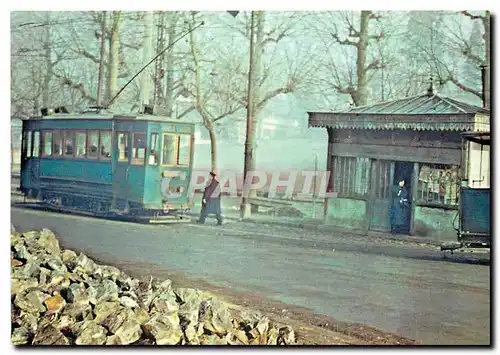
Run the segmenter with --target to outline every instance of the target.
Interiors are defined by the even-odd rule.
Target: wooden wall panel
[[[356,157],[359,156],[377,159],[412,162],[429,163],[443,164],[460,165],[461,157],[461,150],[448,148],[408,147],[380,145],[366,144],[355,144],[333,143],[332,150],[332,155]]]

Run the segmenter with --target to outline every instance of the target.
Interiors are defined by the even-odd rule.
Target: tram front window
[[[177,144],[178,136],[171,134],[166,134],[163,136],[162,153],[162,165],[176,165],[177,159]]]
[[[189,165],[191,146],[191,135],[182,134],[180,135],[179,136],[178,161],[178,165]]]

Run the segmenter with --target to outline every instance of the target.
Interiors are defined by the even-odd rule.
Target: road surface
[[[230,223],[218,228],[209,222],[205,225],[182,225],[152,226],[13,208],[11,214],[12,223],[22,231],[45,228],[53,230],[66,248],[79,250],[101,260],[125,260],[131,263],[146,263],[155,267],[181,272],[214,284],[245,292],[258,292],[268,298],[311,309],[318,314],[325,314],[341,321],[364,323],[385,331],[400,334],[427,344],[470,344],[485,345],[490,343],[490,268],[475,257],[469,260],[462,256],[443,260],[442,253],[432,248],[379,243],[371,243],[367,237],[345,237],[284,227],[273,227],[242,223]]]

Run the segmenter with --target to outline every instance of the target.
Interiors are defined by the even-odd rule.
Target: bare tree
[[[106,37],[103,35],[101,35],[100,51],[99,55],[98,76],[97,100],[97,105],[100,106],[102,105],[102,91],[104,79],[104,65],[106,49]],[[101,14],[101,34],[104,34],[106,31],[106,25],[107,15],[104,10]]]
[[[167,69],[166,78],[165,108],[167,117],[171,117],[173,112],[174,92],[174,84],[175,86],[174,77],[175,59],[173,50],[171,50],[166,52],[166,65]],[[176,39],[176,35],[177,23],[179,16],[179,14],[175,12],[170,12],[167,17],[168,21],[168,28],[167,32],[168,40],[168,46],[171,47]]]
[[[111,18],[110,40],[109,43],[109,56],[107,74],[108,72],[107,91],[107,103],[113,98],[117,91],[117,85],[119,65],[120,35],[120,30],[122,22],[121,13],[120,11],[113,11]]]
[[[341,21],[339,21],[338,15],[327,14],[326,18],[330,20],[326,23],[324,19],[318,21],[321,27],[315,27],[328,52],[333,53],[323,62],[323,71],[330,74],[318,80],[322,86],[328,86],[332,87],[339,93],[351,95],[354,105],[359,106],[367,104],[368,98],[367,92],[369,83],[375,72],[383,67],[379,57],[369,61],[369,49],[371,41],[380,41],[384,36],[384,32],[380,32],[375,34],[370,31],[370,21],[380,20],[381,16],[371,11],[362,11],[358,14],[340,13]],[[345,59],[343,65],[339,65],[338,61],[331,48],[334,43],[344,48],[343,52]],[[351,64],[351,57],[355,57],[355,68]],[[342,24],[342,32],[339,28],[338,21]],[[328,35],[326,39],[324,35]]]
[[[210,63],[213,61],[203,58],[202,48],[197,41],[195,31],[190,31],[189,38],[189,48],[192,60],[192,63],[188,64],[187,70],[192,73],[192,79],[190,83],[185,82],[184,88],[194,99],[194,105],[192,108],[196,110],[201,117],[204,127],[208,130],[211,144],[211,167],[214,172],[217,168],[217,138],[215,128],[215,124],[222,119],[233,114],[242,108],[241,106],[236,103],[225,102],[221,101],[216,89],[218,85],[214,81],[213,77],[218,75],[212,71],[208,76],[202,78],[202,74],[205,68],[202,63]],[[195,13],[191,13],[191,18],[189,22],[189,28],[192,30],[197,20]],[[217,80],[225,81],[224,74],[221,78],[217,78]],[[225,73],[225,75],[231,75],[230,71]]]
[[[433,23],[427,25],[435,34],[435,43],[441,46],[441,51],[432,50],[427,46],[419,46],[426,60],[433,68],[433,72],[438,78],[440,85],[451,83],[463,92],[469,93],[482,100],[485,107],[490,108],[491,36],[490,12],[486,11],[482,13],[474,14],[468,11],[462,11],[458,13],[445,13]],[[467,70],[469,74],[460,69],[458,63],[465,62],[471,70]],[[481,84],[481,68],[485,69],[484,89]],[[479,30],[480,35],[475,34],[475,29]],[[479,21],[480,26],[476,27]]]
[[[181,81],[175,78],[175,69],[178,64],[178,57],[174,48],[172,48],[177,38],[178,29],[180,28],[179,23],[180,13],[176,12],[158,12],[157,35],[157,43],[156,52],[159,53],[166,48],[170,48],[156,60],[155,67],[155,75],[154,79],[155,85],[155,104],[161,107],[167,117],[172,117],[173,113],[173,108],[177,90],[181,88],[180,83]]]
[[[483,88],[481,91],[465,86],[456,76],[453,72],[448,71],[448,76],[444,79],[450,81],[462,90],[469,92],[482,99],[483,105],[490,110],[491,104],[490,94],[491,86],[490,82],[491,68],[491,17],[489,11],[485,11],[484,14],[479,15],[475,15],[467,11],[462,11],[461,15],[465,16],[474,21],[481,21],[483,35],[481,36],[482,42],[479,47],[483,47],[484,52],[482,53],[473,49],[478,48],[477,42],[478,38],[476,36],[472,37],[472,35],[467,41],[465,38],[457,36],[455,44],[468,61],[479,68],[483,67],[485,71],[484,78]]]
[[[66,51],[64,47],[55,48],[53,44],[60,38],[54,32],[55,16],[50,12],[39,13],[35,12],[19,13],[14,12],[11,16],[12,29],[11,34],[11,76],[12,80],[11,95],[12,110],[15,116],[30,116],[34,114],[39,114],[40,107],[46,107],[59,101],[59,97],[53,95],[57,90],[53,78],[55,69],[64,61],[71,58],[66,56]]]
[[[67,24],[68,29],[65,41],[69,43],[69,49],[80,58],[86,61],[85,67],[94,73],[87,82],[82,82],[73,77],[67,76],[68,71],[54,73],[60,80],[60,84],[64,87],[80,93],[87,103],[98,104],[98,72],[107,79],[100,82],[104,82],[105,104],[117,93],[119,79],[131,77],[131,71],[127,66],[125,58],[131,58],[130,53],[125,54],[124,49],[135,52],[141,48],[140,41],[131,40],[129,36],[119,36],[123,31],[123,24],[126,18],[133,23],[142,20],[141,14],[132,13],[123,13],[118,10],[111,13],[101,12],[87,12],[71,15],[76,17],[72,23]],[[101,51],[102,38],[105,39],[107,51]],[[77,60],[79,68],[83,68],[83,62]]]
[[[264,60],[266,52],[266,47],[270,44],[274,44],[274,49],[276,49],[277,44],[292,34],[294,26],[293,20],[296,20],[295,14],[291,13],[287,20],[283,21],[273,28],[266,30],[266,13],[262,11],[256,11],[251,14],[250,23],[250,64],[248,78],[248,85],[247,94],[245,99],[247,112],[247,128],[245,146],[245,155],[244,168],[245,184],[248,172],[255,171],[256,165],[256,148],[257,139],[256,130],[258,123],[259,115],[270,100],[281,94],[287,94],[296,91],[299,78],[298,72],[287,73],[284,78],[278,78],[272,76],[273,70],[282,73],[274,67],[264,65]],[[245,192],[240,209],[242,219],[250,216],[251,210],[248,198],[256,197],[256,191],[252,189]],[[270,81],[271,78],[279,82],[278,79],[284,80],[284,85],[277,87],[266,85],[266,81]],[[245,27],[243,34],[247,34],[247,27]],[[255,41],[253,37],[255,32]]]

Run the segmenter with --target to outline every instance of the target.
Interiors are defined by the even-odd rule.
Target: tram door
[[[21,166],[21,187],[25,188],[35,194],[39,188],[40,166],[40,131],[32,131],[27,129],[23,131]],[[31,197],[36,197],[35,195]]]
[[[375,160],[372,165],[371,194],[371,207],[370,230],[386,232],[391,230],[390,213],[392,198],[392,182],[394,178],[394,162],[383,160]]]
[[[130,155],[131,135],[129,132],[117,130],[115,133],[113,155],[113,192],[116,205],[114,207],[120,210],[124,210],[126,208],[129,185],[130,163]]]

